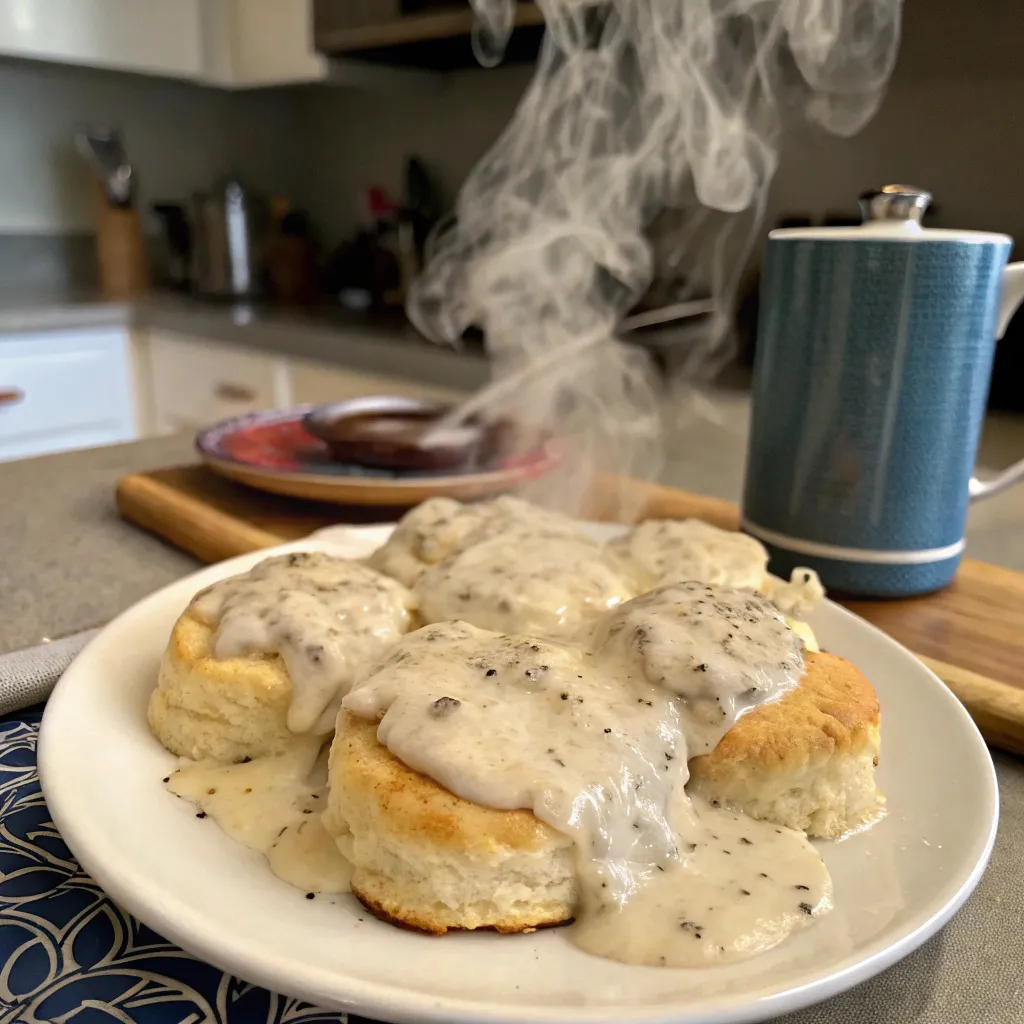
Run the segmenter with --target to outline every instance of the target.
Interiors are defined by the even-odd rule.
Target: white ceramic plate
[[[888,798],[888,816],[870,830],[820,848],[834,879],[836,909],[816,926],[799,932],[773,951],[741,964],[687,971],[625,966],[583,954],[558,929],[524,936],[464,933],[437,939],[405,932],[375,920],[350,895],[312,900],[272,876],[261,857],[236,845],[160,784],[176,760],[149,734],[144,713],[160,655],[175,619],[198,588],[248,568],[272,552],[264,551],[214,565],[145,599],[111,623],[74,662],[50,699],[42,725],[39,764],[44,794],[58,828],[85,869],[127,910],[189,951],[249,981],[326,1006],[399,1022],[678,1022],[756,1022],[827,998],[876,973],[912,951],[948,921],[975,886],[989,857],[997,823],[997,790],[990,756],[975,726],[952,693],[908,652],[873,627],[832,603],[818,608],[811,621],[823,647],[856,663],[873,683],[883,706],[883,739],[879,781]],[[316,547],[357,557],[385,539],[388,527],[323,530],[319,538],[274,549],[282,551]]]

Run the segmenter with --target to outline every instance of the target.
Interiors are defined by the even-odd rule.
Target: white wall
[[[252,93],[231,93],[170,80],[23,61],[0,61],[0,233],[61,233],[92,229],[91,173],[73,147],[73,133],[83,123],[110,123],[122,128],[129,157],[138,169],[141,201],[182,198],[225,173],[241,172],[254,187],[294,196],[305,178],[298,129],[299,93],[288,89]]]

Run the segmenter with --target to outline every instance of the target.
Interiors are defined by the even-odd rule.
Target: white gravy
[[[568,517],[511,496],[502,496],[494,500],[465,504],[449,498],[432,498],[415,507],[402,517],[388,541],[368,557],[368,564],[396,578],[411,587],[429,567],[457,555],[473,545],[514,529],[529,532],[531,536],[566,537],[593,544],[575,521]]]
[[[632,583],[619,573],[596,545],[588,539],[544,536],[528,530],[512,528],[495,537],[482,541],[428,569],[413,586],[423,622],[463,621],[504,633],[519,633],[545,637],[575,636],[588,622],[637,593]]]
[[[638,568],[650,581],[651,585],[691,581],[738,588],[762,589],[766,578],[768,555],[764,547],[753,537],[736,531],[724,530],[697,519],[680,520],[647,520],[634,527],[628,534],[609,543],[608,550]]]
[[[573,931],[575,944],[594,954],[637,964],[683,967],[742,960],[773,947],[793,931],[806,926],[831,909],[831,883],[826,867],[802,833],[756,820],[737,812],[713,807],[698,797],[692,799],[697,828],[690,842],[682,844],[680,859],[662,870],[656,865],[632,865],[628,887],[620,885],[614,864],[594,860],[584,867],[584,904]]]
[[[627,962],[684,966],[746,956],[771,946],[830,907],[830,882],[818,854],[802,835],[691,802],[684,790],[691,742],[701,750],[712,733],[723,734],[745,709],[788,691],[803,672],[801,644],[772,605],[750,594],[692,586],[665,588],[611,612],[586,644],[497,634],[462,622],[439,623],[406,635],[373,673],[351,689],[342,706],[359,716],[380,720],[377,737],[399,759],[465,799],[500,809],[526,808],[575,841],[583,898],[572,938],[585,949]],[[724,634],[736,620],[743,635],[730,644]]]
[[[607,657],[614,653],[628,672],[638,673],[649,682],[679,696],[690,758],[711,751],[743,712],[794,689],[803,672],[803,642],[770,601],[751,592],[718,588],[696,582],[666,585],[634,599],[604,617],[596,626],[593,643]]]
[[[794,569],[788,582],[773,576],[769,576],[768,593],[772,600],[783,613],[792,618],[801,618],[825,598],[825,590],[816,572],[807,568],[799,567]]]
[[[325,734],[332,730],[339,702],[356,677],[410,628],[413,597],[401,584],[361,564],[317,552],[303,552],[268,558],[247,573],[218,582],[195,597],[193,604],[194,614],[215,628],[213,647],[216,658],[226,658],[255,653],[279,653],[285,662],[293,688],[287,722],[291,732]]]
[[[321,737],[300,737],[283,753],[229,766],[215,762],[198,762],[179,769],[168,778],[167,789],[197,806],[200,815],[211,818],[230,838],[266,856],[274,875],[307,892],[347,892],[352,868],[322,824],[321,816],[326,800],[326,750]]]

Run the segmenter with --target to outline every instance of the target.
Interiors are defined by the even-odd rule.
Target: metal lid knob
[[[920,222],[932,198],[931,193],[911,186],[903,185],[886,185],[880,189],[865,192],[859,198],[859,204],[863,221],[894,220]]]

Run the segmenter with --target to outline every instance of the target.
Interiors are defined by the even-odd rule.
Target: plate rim
[[[334,543],[323,532],[378,530],[393,523],[329,527],[302,539],[234,557],[200,569],[153,592],[118,615],[93,638],[63,674],[46,705],[39,732],[37,759],[41,788],[56,827],[78,861],[108,895],[143,922],[194,955],[223,970],[271,989],[383,1021],[449,1024],[478,1024],[482,1022],[614,1021],[618,1024],[665,1024],[704,1021],[726,1024],[761,1021],[832,998],[906,957],[947,924],[973,892],[988,865],[996,837],[1000,812],[998,783],[991,754],[970,715],[948,687],[920,661],[919,667],[966,729],[966,734],[984,755],[981,761],[990,810],[988,827],[969,871],[956,874],[954,889],[944,888],[940,906],[928,905],[903,924],[894,940],[878,936],[834,965],[814,972],[810,980],[735,1004],[732,997],[721,994],[700,1007],[701,1018],[691,1017],[681,1004],[563,1005],[556,1010],[539,1004],[512,1004],[432,995],[379,982],[346,977],[344,998],[318,984],[319,969],[276,963],[281,958],[246,949],[245,940],[228,945],[209,919],[181,904],[175,894],[164,895],[147,877],[131,885],[131,862],[123,873],[117,870],[117,841],[95,844],[78,827],[75,809],[66,804],[51,780],[60,776],[58,734],[63,695],[71,692],[77,675],[88,671],[91,653],[108,637],[165,600],[165,592],[194,582],[197,588],[275,554],[314,547],[330,551]],[[911,658],[913,654],[881,630],[830,600],[833,611],[886,640]]]

